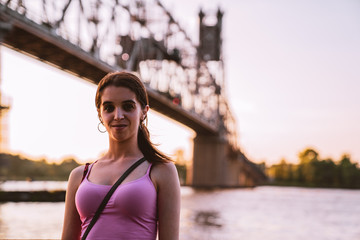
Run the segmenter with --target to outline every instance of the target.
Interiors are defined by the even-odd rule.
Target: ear
[[[141,121],[144,121],[147,117],[147,113],[149,110],[149,105],[146,105],[142,111],[143,115],[141,119]]]

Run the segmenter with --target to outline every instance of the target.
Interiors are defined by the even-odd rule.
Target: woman
[[[138,77],[128,72],[115,72],[107,75],[99,82],[95,101],[100,122],[105,128],[109,137],[109,149],[105,155],[90,165],[85,175],[85,166],[79,166],[72,171],[69,178],[65,204],[65,212],[62,239],[80,239],[102,200],[111,187],[126,170],[139,159],[145,157],[146,161],[141,163],[122,183],[113,194],[99,218],[89,233],[86,239],[138,239],[155,240],[158,231],[159,240],[171,240],[179,238],[180,192],[179,182],[176,168],[169,158],[160,152],[154,147],[149,138],[149,133],[144,123],[149,109],[147,93],[144,86]]]

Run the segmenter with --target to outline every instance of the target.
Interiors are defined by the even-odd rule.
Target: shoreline
[[[65,201],[65,197],[66,191],[64,190],[58,190],[56,191],[0,191],[0,203],[9,202],[63,202]]]

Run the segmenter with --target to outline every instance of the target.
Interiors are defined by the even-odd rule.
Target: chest
[[[100,185],[108,185],[112,186],[124,173],[128,168],[130,166],[124,166],[115,164],[111,165],[98,164],[94,164],[91,168],[88,174],[87,179],[92,183]],[[145,162],[139,166],[132,171],[124,180],[121,185],[131,182],[144,176],[150,173],[150,164],[147,162]]]
[[[118,187],[110,199],[103,212],[112,215],[128,217],[142,217],[146,216],[151,217],[156,217],[157,201],[157,196],[156,191],[151,181],[147,175],[142,176],[144,177],[123,184]],[[86,218],[93,215],[108,191],[112,186],[97,185],[88,181],[89,180],[85,180],[80,186],[77,192],[76,199],[76,204],[79,212],[82,218]]]

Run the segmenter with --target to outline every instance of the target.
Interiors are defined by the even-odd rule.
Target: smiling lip
[[[124,124],[115,124],[110,126],[113,128],[118,129],[119,129],[119,130],[124,128],[128,125]]]

